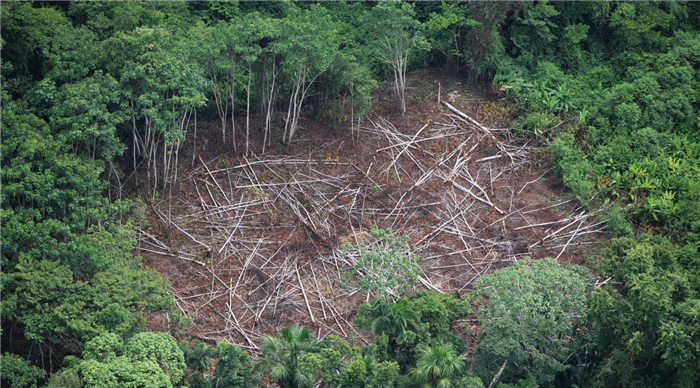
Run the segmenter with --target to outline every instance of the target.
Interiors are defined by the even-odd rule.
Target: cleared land
[[[412,96],[406,117],[397,117],[389,89],[375,97],[375,108],[355,133],[340,125],[336,128],[307,118],[296,138],[287,148],[277,144],[263,155],[235,157],[231,146],[223,144],[216,123],[200,123],[195,144],[193,134],[180,154],[179,178],[171,197],[152,203],[151,228],[140,231],[139,248],[148,265],[161,271],[170,282],[179,308],[194,320],[193,335],[209,341],[225,339],[256,352],[261,336],[283,326],[302,324],[314,328],[318,336],[333,334],[356,341],[364,340],[351,323],[358,305],[372,297],[342,285],[341,272],[351,271],[355,254],[340,249],[342,244],[359,244],[371,228],[390,228],[395,234],[408,235],[420,263],[422,286],[439,291],[464,294],[479,276],[526,256],[555,257],[565,263],[581,263],[605,226],[594,213],[578,208],[576,201],[561,196],[539,145],[513,136],[509,126],[512,118],[506,105],[466,93],[460,84],[428,71],[412,75],[409,85]],[[442,104],[438,103],[438,82],[439,78]]]

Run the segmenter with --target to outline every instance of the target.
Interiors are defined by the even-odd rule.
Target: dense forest
[[[395,387],[698,387],[700,381],[700,2],[429,2],[395,1],[375,2],[113,1],[1,2],[2,160],[2,338],[2,387]],[[361,300],[344,335],[317,327],[309,300],[313,283],[301,281],[300,268],[308,272],[311,265],[287,260],[281,268],[295,268],[300,307],[311,319],[264,329],[259,341],[246,329],[239,329],[240,342],[192,335],[193,320],[161,273],[148,265],[141,239],[161,218],[166,226],[151,241],[172,243],[171,232],[203,249],[198,254],[171,249],[164,253],[204,271],[235,237],[233,229],[220,250],[172,221],[169,206],[192,199],[182,194],[189,170],[196,162],[208,184],[195,185],[201,203],[229,200],[213,175],[269,153],[291,153],[301,136],[322,136],[312,122],[328,124],[359,148],[380,113],[409,118],[417,105],[438,105],[439,94],[424,98],[415,78],[432,71],[474,90],[512,119],[505,135],[515,144],[536,146],[562,196],[570,200],[597,225],[605,225],[582,260],[572,263],[532,254],[483,271],[455,292],[442,292],[426,279],[424,261],[417,260],[416,244],[436,238],[432,230],[404,235],[375,224],[364,238],[340,242],[323,235],[321,215],[311,215],[281,189],[273,200],[255,186],[230,187],[244,193],[228,202],[230,212],[245,213],[252,206],[282,207],[298,215],[309,241],[296,250],[321,240],[352,261],[339,276]],[[493,225],[508,215],[473,178],[473,199],[490,211]],[[193,153],[207,141],[232,156],[230,167]],[[386,169],[386,179],[401,179],[399,158],[413,157],[407,145]],[[413,133],[384,148],[392,152],[421,138],[422,124]],[[336,179],[315,169],[314,176],[293,175],[294,182]],[[229,319],[250,308],[228,296]],[[498,143],[504,153],[476,161],[481,163],[519,157]],[[442,152],[457,145],[441,138],[445,145],[427,148],[425,154]],[[550,256],[562,255],[577,234],[573,232]],[[319,298],[316,314],[326,316],[326,302]],[[224,286],[246,281],[243,270]],[[387,218],[410,206],[390,206]],[[368,167],[359,171],[378,188]],[[278,170],[268,169],[265,176],[273,183]],[[451,183],[458,168],[440,182]],[[323,160],[339,164],[332,152]]]

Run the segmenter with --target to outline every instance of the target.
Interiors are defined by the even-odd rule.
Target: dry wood
[[[459,110],[450,104],[444,101],[441,103],[456,114],[466,122],[473,125],[488,135],[493,141],[498,142],[491,130],[487,128],[469,116]]]
[[[568,257],[605,228],[579,209],[563,214],[567,201],[551,205],[536,202],[523,207],[517,196],[540,182],[544,174],[522,186],[518,171],[529,166],[534,147],[514,142],[507,131],[497,132],[446,108],[447,113],[414,131],[378,116],[368,127],[358,126],[365,142],[370,142],[368,163],[341,163],[327,155],[339,155],[342,141],[335,140],[318,145],[318,140],[295,139],[295,144],[314,146],[317,151],[306,154],[243,157],[235,167],[212,169],[202,160],[189,176],[192,196],[169,199],[153,205],[164,224],[185,236],[165,245],[156,234],[139,233],[139,247],[145,253],[183,259],[175,264],[187,275],[195,275],[190,284],[178,283],[177,306],[198,321],[212,328],[201,336],[239,342],[244,347],[255,350],[261,336],[293,319],[310,324],[319,335],[336,334],[366,341],[348,320],[366,295],[353,287],[343,291],[340,272],[352,270],[353,255],[340,254],[339,243],[360,243],[367,228],[391,228],[396,235],[409,235],[420,267],[419,287],[446,292],[462,292],[498,264],[509,263],[523,256],[509,236],[513,233],[525,236],[525,248],[538,241],[536,254]],[[475,157],[485,146],[494,147],[498,147],[495,156]],[[205,267],[201,257],[215,247],[214,255]],[[560,221],[539,216],[543,212],[559,215]],[[508,213],[495,204],[504,205],[510,199]]]

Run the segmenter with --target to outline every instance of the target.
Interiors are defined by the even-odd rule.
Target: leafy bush
[[[356,247],[348,245],[342,247],[347,253],[356,252],[358,256],[353,263],[353,269],[359,273],[360,279],[356,282],[358,288],[366,292],[375,293],[379,299],[386,299],[392,296],[398,296],[411,289],[418,283],[418,266],[414,255],[408,244],[408,236],[394,236],[390,230],[371,230],[368,237],[361,245]]]

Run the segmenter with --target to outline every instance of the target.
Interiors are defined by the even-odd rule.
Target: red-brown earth
[[[432,69],[409,75],[407,114],[401,117],[389,85],[374,95],[372,112],[364,119],[353,140],[349,124],[305,117],[293,141],[287,147],[280,144],[281,133],[274,133],[273,145],[262,154],[262,136],[259,123],[251,125],[251,155],[244,157],[241,138],[244,122],[237,122],[238,140],[236,152],[230,138],[224,143],[218,121],[198,122],[196,145],[192,132],[180,151],[177,183],[150,204],[149,223],[139,234],[139,253],[147,266],[158,270],[170,283],[178,308],[193,320],[191,335],[210,342],[225,339],[255,353],[262,334],[273,334],[280,327],[296,324],[312,327],[319,337],[334,333],[359,345],[367,339],[351,323],[358,305],[372,297],[341,281],[341,272],[352,271],[353,252],[340,249],[342,243],[359,244],[372,228],[391,228],[396,235],[408,235],[422,271],[420,287],[464,295],[479,276],[525,257],[557,257],[563,264],[584,262],[599,239],[603,224],[563,193],[552,172],[543,146],[529,138],[515,137],[510,127],[516,112],[506,101],[490,101],[486,93],[478,92]],[[488,128],[484,131],[437,102],[439,88],[442,99]],[[151,317],[151,325],[164,324],[165,317]]]

